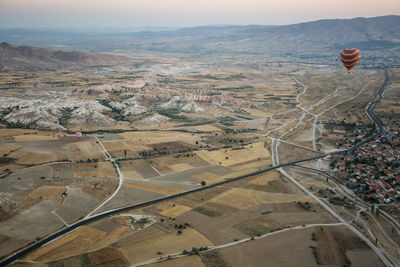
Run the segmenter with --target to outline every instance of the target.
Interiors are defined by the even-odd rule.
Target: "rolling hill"
[[[280,26],[251,25],[241,26],[211,26],[184,28],[177,30],[153,32],[149,31],[128,33],[124,32],[79,32],[56,30],[16,30],[6,29],[0,30],[0,40],[20,45],[33,45],[51,47],[62,45],[71,49],[97,51],[128,50],[141,50],[174,53],[199,53],[203,54],[230,53],[284,55],[307,55],[314,54],[326,55],[332,53],[337,54],[338,49],[349,46],[355,46],[367,51],[379,49],[390,51],[400,52],[400,16],[395,15],[369,18],[337,19],[321,20],[296,24]]]
[[[109,65],[126,62],[130,60],[121,56],[117,56],[99,53],[94,53],[70,50],[61,50],[50,48],[44,48],[28,46],[16,46],[4,42],[0,44],[0,69],[3,70],[16,69],[14,68],[23,69],[29,69],[33,68],[38,69],[51,69],[59,67],[72,67],[100,65]]]

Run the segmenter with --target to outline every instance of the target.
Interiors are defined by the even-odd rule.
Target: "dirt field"
[[[117,195],[110,201],[100,209],[99,208],[98,213],[114,208],[123,207],[137,203],[143,202],[162,197],[163,195],[161,194],[148,191],[141,189],[123,185]]]
[[[245,148],[240,150],[226,149],[222,149],[215,151],[208,151],[204,150],[198,151],[195,153],[206,161],[213,165],[221,164],[223,166],[230,166],[251,161],[258,160],[266,159],[270,157],[270,154],[268,148],[264,147],[264,142],[259,142],[249,145],[243,147]]]
[[[10,157],[14,157],[19,159],[15,162],[18,164],[27,165],[32,165],[41,164],[45,163],[52,162],[59,160],[59,156],[55,154],[46,154],[27,152],[19,150],[10,154]],[[18,155],[20,151],[24,155]]]
[[[139,243],[143,242],[148,239],[155,239],[164,236],[164,235],[169,233],[169,230],[165,229],[163,228],[165,227],[160,227],[160,223],[156,223],[142,230],[138,231],[136,231],[115,242],[115,246],[119,248],[122,247],[128,246],[132,244]]]
[[[272,230],[275,230],[290,226],[295,226],[312,223],[329,223],[336,222],[336,220],[316,205],[311,203],[313,210],[305,210],[296,203],[292,202],[286,203],[273,203],[254,205],[245,210],[242,210],[229,206],[207,202],[198,208],[206,208],[205,212],[193,210],[185,213],[177,217],[178,222],[188,222],[197,230],[207,237],[213,244],[222,244],[230,242],[237,237],[238,239],[268,233]],[[208,210],[211,212],[209,215]]]
[[[175,259],[170,260],[158,263],[147,265],[144,266],[151,267],[174,267],[178,266],[197,267],[205,267],[205,266],[200,257],[196,255],[192,256],[189,256],[181,258]]]
[[[190,128],[198,131],[209,132],[220,132],[221,130],[221,129],[213,125],[207,124],[209,125],[202,125],[190,127]]]
[[[117,178],[119,177],[111,162],[99,162],[95,164],[96,168],[95,168],[91,171],[84,171],[74,172],[73,175],[74,178],[96,177],[99,178]]]
[[[193,176],[206,171],[210,172],[216,175],[223,176],[230,174],[231,174],[231,170],[228,168],[219,165],[217,166],[210,166],[197,168],[184,171],[176,173],[155,177],[150,180],[155,181],[159,181],[164,183],[171,182],[177,182],[176,185],[177,188],[181,188],[181,186],[184,186],[189,184],[196,185],[200,185],[201,180],[198,179]]]
[[[34,134],[45,135],[50,134],[48,135],[53,135],[53,133],[49,132],[36,130],[32,129],[1,129],[0,134],[0,140],[8,139],[12,139],[14,136],[25,135],[25,134],[30,135]]]
[[[12,238],[11,238],[7,236],[0,235],[0,256],[4,256],[8,255],[13,252],[16,251],[22,247],[23,247],[29,244],[31,242],[27,240],[23,240]]]
[[[59,205],[57,201],[51,200],[44,200],[37,204],[25,210],[5,221],[0,224],[0,234],[22,240],[27,240],[34,241],[38,237],[42,237],[49,234],[54,232],[59,229],[63,226],[62,222],[54,215],[50,212],[56,209]],[[35,229],[34,231],[31,229]]]
[[[23,166],[15,164],[6,164],[8,165],[4,165],[0,166],[0,174],[10,171],[15,171],[23,168]]]
[[[158,250],[164,254],[180,252],[186,249],[190,249],[193,247],[209,246],[212,245],[209,240],[192,228],[188,228],[183,230],[181,235],[177,235],[176,232],[172,232],[159,237],[154,238],[150,238],[144,241],[138,243],[134,243],[120,248],[120,250],[124,257],[132,264],[140,262],[149,259],[157,257]],[[171,244],[175,244],[172,247]]]
[[[43,266],[99,266],[116,267],[125,266],[127,263],[123,258],[121,254],[117,249],[113,248],[106,248],[93,252],[70,257],[58,260],[52,261],[47,264],[43,264]],[[41,264],[34,264],[38,266],[41,266]]]
[[[352,263],[352,266],[375,267],[381,267],[385,266],[377,257],[373,251],[348,251],[347,254],[348,257]]]
[[[30,134],[26,135],[20,135],[14,136],[14,140],[17,142],[26,142],[43,141],[54,140],[58,140],[58,137],[55,135],[47,135]]]
[[[68,144],[65,146],[65,150],[64,154],[66,155],[69,160],[77,161],[81,160],[94,159],[103,159],[104,155],[101,149],[100,145],[96,144],[96,142],[94,141],[85,141],[82,139],[81,141],[74,143]]]
[[[139,131],[135,132],[127,132],[119,134],[121,137],[127,140],[139,141],[143,144],[145,145],[163,142],[180,141],[190,141],[194,142],[198,137],[189,133],[176,132],[170,131],[166,132],[154,131],[146,131],[142,132]]]
[[[312,229],[305,229],[303,230],[289,231],[261,239],[247,242],[241,244],[218,250],[222,255],[225,261],[232,267],[239,266],[287,266],[319,266],[316,262],[313,256],[310,247],[313,243],[310,237],[311,237]]]
[[[87,250],[90,251],[95,251],[100,249],[105,248],[111,245],[115,242],[119,240],[133,232],[133,231],[130,227],[126,226],[120,226],[101,238],[92,246]]]
[[[197,152],[193,152],[196,154],[194,156],[186,157],[184,153],[183,157],[177,158],[173,156],[165,156],[153,159],[153,167],[157,169],[158,172],[164,175],[188,170],[195,168],[197,168],[209,166],[209,163],[197,155],[196,156]],[[192,154],[191,152],[188,153]]]
[[[89,212],[95,208],[100,202],[92,197],[87,193],[83,192],[81,188],[68,188],[66,193],[67,195],[63,204],[56,211],[63,219],[69,223],[75,222],[77,220],[85,216]]]
[[[178,216],[190,210],[191,210],[191,208],[186,206],[180,205],[175,205],[177,206],[168,209],[160,213],[162,215],[166,217],[171,217],[173,218]]]
[[[54,200],[60,203],[63,201],[62,193],[66,192],[66,188],[62,186],[43,186],[37,189],[36,189],[29,194],[29,197],[32,198],[47,200]]]
[[[278,171],[271,171],[261,175],[260,175],[254,179],[252,179],[249,183],[249,184],[254,185],[263,186],[267,186],[271,181],[275,181],[280,179],[281,175]]]
[[[152,149],[148,146],[144,145],[141,141],[131,140],[118,140],[116,141],[107,141],[103,142],[104,147],[106,148],[108,152],[112,154],[115,157],[121,157],[125,156],[124,152],[126,152],[126,157],[131,157],[136,156],[136,153],[140,151]]]
[[[304,193],[296,186],[285,177],[276,171],[272,171],[257,176],[252,180],[248,183],[240,187],[242,188],[249,189],[266,192],[276,193],[280,193],[300,195]]]
[[[213,173],[207,172],[202,172],[204,173],[200,173],[192,176],[202,181],[205,181],[207,185],[208,184],[211,184],[219,182],[223,180],[224,178],[220,176]]]
[[[73,255],[82,253],[88,250],[92,246],[100,239],[106,235],[105,233],[99,230],[86,226],[82,226],[74,231],[58,239],[51,243],[46,246],[36,250],[23,259],[28,260],[36,260],[45,262],[68,257]]]
[[[321,155],[320,153],[311,151],[303,148],[284,143],[281,143],[279,147],[279,151],[280,161],[281,164],[293,161],[298,160],[309,158]]]
[[[131,182],[124,182],[124,185],[135,188],[143,189],[144,190],[161,194],[166,195],[171,195],[179,193],[183,191],[183,190],[176,189],[170,188],[161,187],[157,186],[153,186],[144,184],[140,184]]]
[[[153,167],[153,164],[150,165],[150,160],[138,159],[140,160],[135,160],[121,161],[120,166],[121,170],[124,174],[127,173],[126,177],[141,180],[154,177],[161,175],[155,171]]]
[[[305,201],[314,202],[310,197],[303,195],[297,195],[278,193],[268,193],[251,190],[234,188],[210,200],[211,202],[223,205],[230,206],[243,210],[249,209],[253,206],[262,204],[273,203],[282,203],[300,201]]]
[[[8,154],[13,151],[17,150],[22,147],[23,147],[22,145],[8,144],[2,144],[0,147],[0,155],[2,156]]]

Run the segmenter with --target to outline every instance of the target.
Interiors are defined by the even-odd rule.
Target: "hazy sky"
[[[295,23],[327,18],[340,18],[369,17],[393,14],[400,14],[400,0],[262,0],[0,0],[0,27],[104,27],[179,26],[211,25],[218,24],[259,24],[270,25]]]

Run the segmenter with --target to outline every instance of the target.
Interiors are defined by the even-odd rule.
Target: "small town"
[[[331,163],[331,168],[336,169],[339,175],[348,187],[352,189],[356,194],[361,196],[364,200],[375,203],[396,203],[400,198],[400,138],[398,133],[388,133],[374,140],[370,141],[364,145],[346,155],[334,159]]]

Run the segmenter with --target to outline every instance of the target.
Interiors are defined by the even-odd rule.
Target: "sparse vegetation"
[[[310,208],[312,208],[310,203],[308,201],[304,202],[299,201],[297,202],[296,202],[299,206],[308,211],[312,209]]]
[[[217,217],[222,215],[222,213],[221,212],[207,207],[201,206],[194,208],[193,210],[207,216],[212,217]]]

